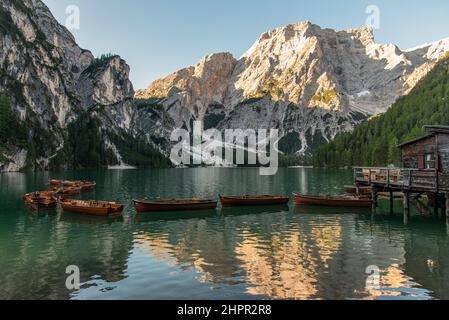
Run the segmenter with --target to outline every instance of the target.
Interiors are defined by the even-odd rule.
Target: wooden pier
[[[407,222],[410,214],[410,200],[412,196],[427,195],[434,209],[436,215],[441,208],[442,213],[449,221],[449,126],[426,126],[425,129],[429,134],[418,139],[400,145],[403,167],[358,167],[354,168],[354,180],[357,186],[372,186],[373,210],[376,210],[379,192],[386,192],[390,194],[390,210],[393,211],[394,192],[403,192],[404,212],[404,220]]]
[[[403,193],[404,207],[405,214],[408,216],[410,213],[410,200],[413,195],[420,195],[425,194],[431,196],[435,210],[439,209],[438,205],[443,197],[449,198],[449,190],[445,187],[441,187],[438,182],[438,174],[436,170],[424,170],[400,168],[358,167],[354,169],[354,180],[357,186],[372,186],[373,209],[376,210],[378,203],[379,193],[385,193],[389,194],[390,202],[390,210],[392,213],[393,209],[395,195],[399,192]],[[446,212],[447,217],[449,218],[449,212]]]

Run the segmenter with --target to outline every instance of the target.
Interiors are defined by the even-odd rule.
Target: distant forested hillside
[[[383,166],[400,163],[400,156],[397,145],[401,143],[418,137],[424,134],[423,125],[449,125],[449,52],[437,65],[415,88],[410,94],[401,98],[384,114],[376,117],[360,125],[351,133],[339,134],[334,141],[316,149],[310,160],[313,165],[322,167],[327,166],[334,167],[357,166]]]

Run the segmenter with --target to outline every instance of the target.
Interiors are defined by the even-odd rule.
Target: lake
[[[343,192],[343,186],[352,182],[352,171],[291,168],[281,168],[276,176],[262,177],[256,168],[200,168],[194,169],[126,170],[0,174],[0,299],[298,299],[449,299],[449,239],[447,225],[442,219],[420,216],[415,212],[406,226],[403,221],[401,200],[395,203],[396,214],[388,214],[388,201],[381,202],[379,213],[372,215],[370,209],[297,208],[291,202],[289,207],[220,209],[212,211],[162,214],[136,214],[131,201],[136,198],[213,197],[243,194],[289,194],[293,192],[335,194]],[[87,217],[56,210],[38,214],[27,210],[22,201],[23,193],[45,189],[49,178],[97,180],[97,190],[84,194],[80,198],[117,201],[126,205],[123,217],[111,219]],[[79,266],[82,288],[72,291],[66,288],[66,268],[71,265]]]

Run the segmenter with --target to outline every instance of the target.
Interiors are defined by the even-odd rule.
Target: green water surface
[[[449,299],[449,240],[447,225],[441,218],[413,215],[408,224],[404,225],[401,201],[395,202],[396,214],[387,213],[388,202],[384,202],[376,216],[368,209],[344,209],[309,207],[295,208],[292,202],[286,207],[241,208],[196,212],[136,215],[131,202],[134,198],[217,197],[221,195],[255,194],[280,194],[289,195],[293,192],[335,194],[341,193],[345,184],[351,183],[352,171],[344,171],[292,168],[280,169],[277,175],[270,177],[259,176],[259,169],[200,168],[190,169],[61,172],[49,173],[22,173],[0,174],[0,299]],[[96,218],[61,212],[57,210],[36,214],[25,208],[22,199],[24,193],[47,188],[48,178],[97,180],[96,192],[83,194],[80,198],[117,201],[126,205],[123,216],[115,219]],[[81,290],[66,289],[66,268],[71,265],[78,266],[81,274]],[[370,277],[372,270],[379,270],[379,277]]]

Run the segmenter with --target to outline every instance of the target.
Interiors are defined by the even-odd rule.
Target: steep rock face
[[[269,94],[277,100],[289,102],[305,107],[316,107],[325,109],[345,111],[356,110],[371,114],[385,112],[398,97],[408,92],[414,84],[404,85],[411,76],[422,78],[427,72],[422,72],[418,77],[415,73],[416,69],[427,70],[428,66],[433,66],[436,60],[449,49],[449,39],[420,48],[408,51],[402,51],[395,45],[383,45],[375,43],[372,31],[367,28],[346,30],[337,32],[330,29],[323,29],[308,22],[285,26],[263,34],[240,60],[231,80],[232,85],[235,89],[231,90],[229,104],[233,105],[249,97]]]
[[[189,127],[192,120],[203,121],[204,127],[252,129],[263,128],[278,128],[284,144],[289,145],[284,151],[304,153],[317,144],[333,139],[337,133],[351,130],[359,123],[371,115],[385,112],[399,97],[407,93],[432,69],[436,62],[449,48],[449,39],[426,45],[403,52],[395,45],[384,45],[375,43],[372,30],[366,28],[337,31],[322,28],[308,22],[286,26],[264,33],[244,55],[237,61],[228,53],[206,56],[197,66],[183,69],[153,83],[145,90],[139,90],[135,98],[142,99],[157,98],[159,108],[163,109],[171,116],[176,127]]]
[[[133,106],[134,90],[129,78],[129,66],[120,57],[110,55],[95,59],[89,51],[81,49],[76,43],[71,33],[56,21],[46,6],[40,0],[2,0],[0,6],[0,92],[9,97],[11,108],[18,117],[19,124],[25,128],[27,137],[18,142],[3,136],[6,142],[0,149],[0,169],[6,171],[20,170],[25,167],[36,168],[48,168],[52,161],[57,161],[59,166],[67,166],[73,155],[75,146],[69,144],[71,128],[83,128],[83,122],[93,118],[98,120],[100,145],[94,144],[101,157],[105,158],[104,153],[113,154],[106,159],[101,159],[102,164],[116,164],[114,158],[121,158],[114,144],[108,137],[113,133],[118,134],[124,132],[133,136],[138,135],[131,124],[135,111]]]
[[[117,56],[113,56],[105,59],[96,66],[91,66],[83,71],[79,79],[79,91],[82,101],[82,105],[87,107],[102,106],[111,106],[129,100],[133,99],[134,92],[132,84],[129,79],[129,67],[124,60]]]
[[[198,119],[202,120],[210,104],[222,104],[227,94],[228,87],[227,82],[233,71],[237,62],[231,54],[227,53],[220,53],[206,56],[195,66],[178,71],[161,80],[156,81],[146,90],[137,91],[136,96],[137,99],[168,98],[165,104],[171,106],[169,111],[175,120],[176,125],[182,125],[182,121],[187,119],[183,109],[187,107]]]
[[[124,60],[117,56],[113,56],[97,62],[97,64],[92,65],[83,71],[79,79],[78,86],[81,105],[86,111],[90,110],[101,109],[106,111],[107,118],[102,122],[106,129],[109,128],[113,129],[120,128],[129,132],[134,114],[134,105],[133,101],[134,91],[133,86],[129,78],[130,69]]]
[[[151,146],[168,156],[171,146],[170,135],[175,128],[191,129],[193,120],[201,120],[204,128],[243,129],[276,128],[281,134],[280,149],[287,153],[297,152],[303,154],[315,146],[333,139],[337,133],[351,130],[369,115],[385,112],[398,97],[408,93],[432,68],[436,62],[449,48],[449,38],[405,51],[393,45],[376,44],[371,30],[365,28],[340,31],[325,29],[307,22],[285,26],[263,34],[248,51],[238,60],[228,53],[211,54],[205,57],[195,66],[183,69],[153,83],[145,90],[140,90],[135,94],[129,78],[129,67],[120,57],[110,55],[98,58],[77,45],[71,33],[58,23],[44,4],[38,0],[2,0],[0,7],[0,94],[8,97],[11,109],[17,118],[17,138],[12,128],[8,129],[10,136],[1,136],[0,155],[0,170],[13,171],[30,168],[76,165],[95,147],[93,161],[102,165],[119,164],[136,152],[144,152],[146,158],[153,156]],[[145,161],[139,155],[137,163]]]

